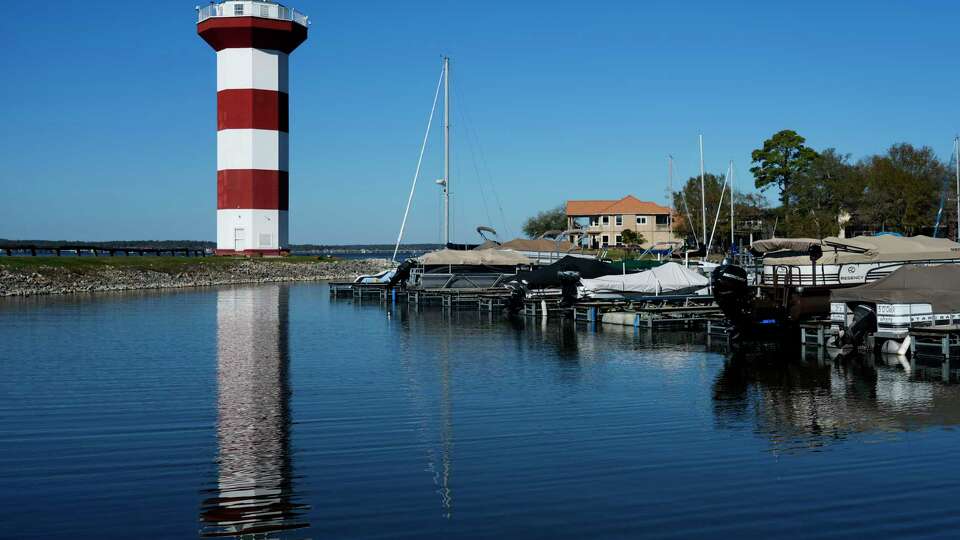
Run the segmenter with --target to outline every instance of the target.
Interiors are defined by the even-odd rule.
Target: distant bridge
[[[88,253],[94,256],[114,256],[119,253],[126,256],[137,255],[141,256],[150,254],[158,256],[167,253],[173,256],[181,255],[186,256],[197,256],[202,257],[207,255],[205,248],[187,247],[156,247],[152,248],[117,246],[109,246],[90,244],[45,244],[41,245],[16,243],[18,244],[0,244],[0,251],[8,256],[23,255],[37,256],[46,254],[60,256],[64,253],[72,253],[79,257],[84,253]]]

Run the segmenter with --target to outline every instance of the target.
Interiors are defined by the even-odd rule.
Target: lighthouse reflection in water
[[[203,501],[201,515],[201,537],[226,537],[256,535],[260,537],[287,537],[281,532],[308,527],[303,514],[307,507],[292,500],[293,480],[290,446],[288,307],[289,293],[286,285],[265,286],[224,289],[217,292],[217,346],[218,470],[216,484]]]

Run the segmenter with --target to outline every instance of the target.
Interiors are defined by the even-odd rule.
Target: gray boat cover
[[[903,266],[884,278],[868,284],[850,288],[842,288],[831,290],[830,301],[838,303],[859,302],[889,304],[931,304],[935,313],[960,313],[960,264],[944,264],[927,266],[909,265]]]
[[[425,254],[417,259],[423,266],[438,265],[467,265],[490,266],[504,266],[527,265],[532,264],[532,260],[516,251],[507,249],[467,250],[457,250],[443,249]]]
[[[621,275],[610,275],[592,279],[582,279],[581,283],[586,292],[624,292],[656,295],[706,287],[709,285],[709,279],[703,275],[674,262],[669,262],[662,265],[640,273]]]
[[[888,235],[880,236],[861,236],[845,239],[829,237],[820,241],[824,255],[816,262],[820,264],[849,264],[947,259],[960,259],[960,244],[944,238],[933,238],[925,236],[903,237]],[[758,252],[757,245],[770,251],[763,252],[771,259],[765,264],[810,265],[810,258],[805,254],[776,257],[776,251],[806,251],[817,240],[803,239],[772,239],[756,242],[750,247]],[[771,249],[777,246],[781,246],[779,250]]]

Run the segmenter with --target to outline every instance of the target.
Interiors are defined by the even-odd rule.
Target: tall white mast
[[[674,206],[673,189],[673,160],[672,155],[668,155],[668,168],[669,172],[668,189],[668,201],[670,210],[670,214],[668,218],[669,228],[669,238],[671,242],[673,239],[673,222],[672,220],[674,211],[673,204]]]
[[[700,165],[701,192],[702,214],[702,237],[705,242],[707,237],[706,232],[706,220],[705,189],[703,147],[703,138],[701,133],[699,137]]]
[[[956,183],[957,189],[956,193],[957,197],[957,241],[960,242],[960,137],[955,137],[955,145],[954,152],[955,156],[956,178]]]
[[[731,159],[729,166],[730,174],[730,217],[731,251],[731,253],[735,244],[735,231],[734,208],[734,164]]]
[[[444,83],[444,171],[443,184],[444,206],[444,244],[450,243],[450,78],[449,57],[444,56],[443,59]]]

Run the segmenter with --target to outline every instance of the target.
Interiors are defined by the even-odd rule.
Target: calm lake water
[[[330,300],[323,283],[1,300],[0,309],[0,538],[182,538],[245,535],[272,538],[761,538],[842,538],[957,537],[958,531],[960,387],[941,382],[938,364],[912,377],[878,360],[822,361],[812,354],[774,352],[732,356],[699,334],[600,330],[558,322],[510,321],[475,312],[416,311]]]

